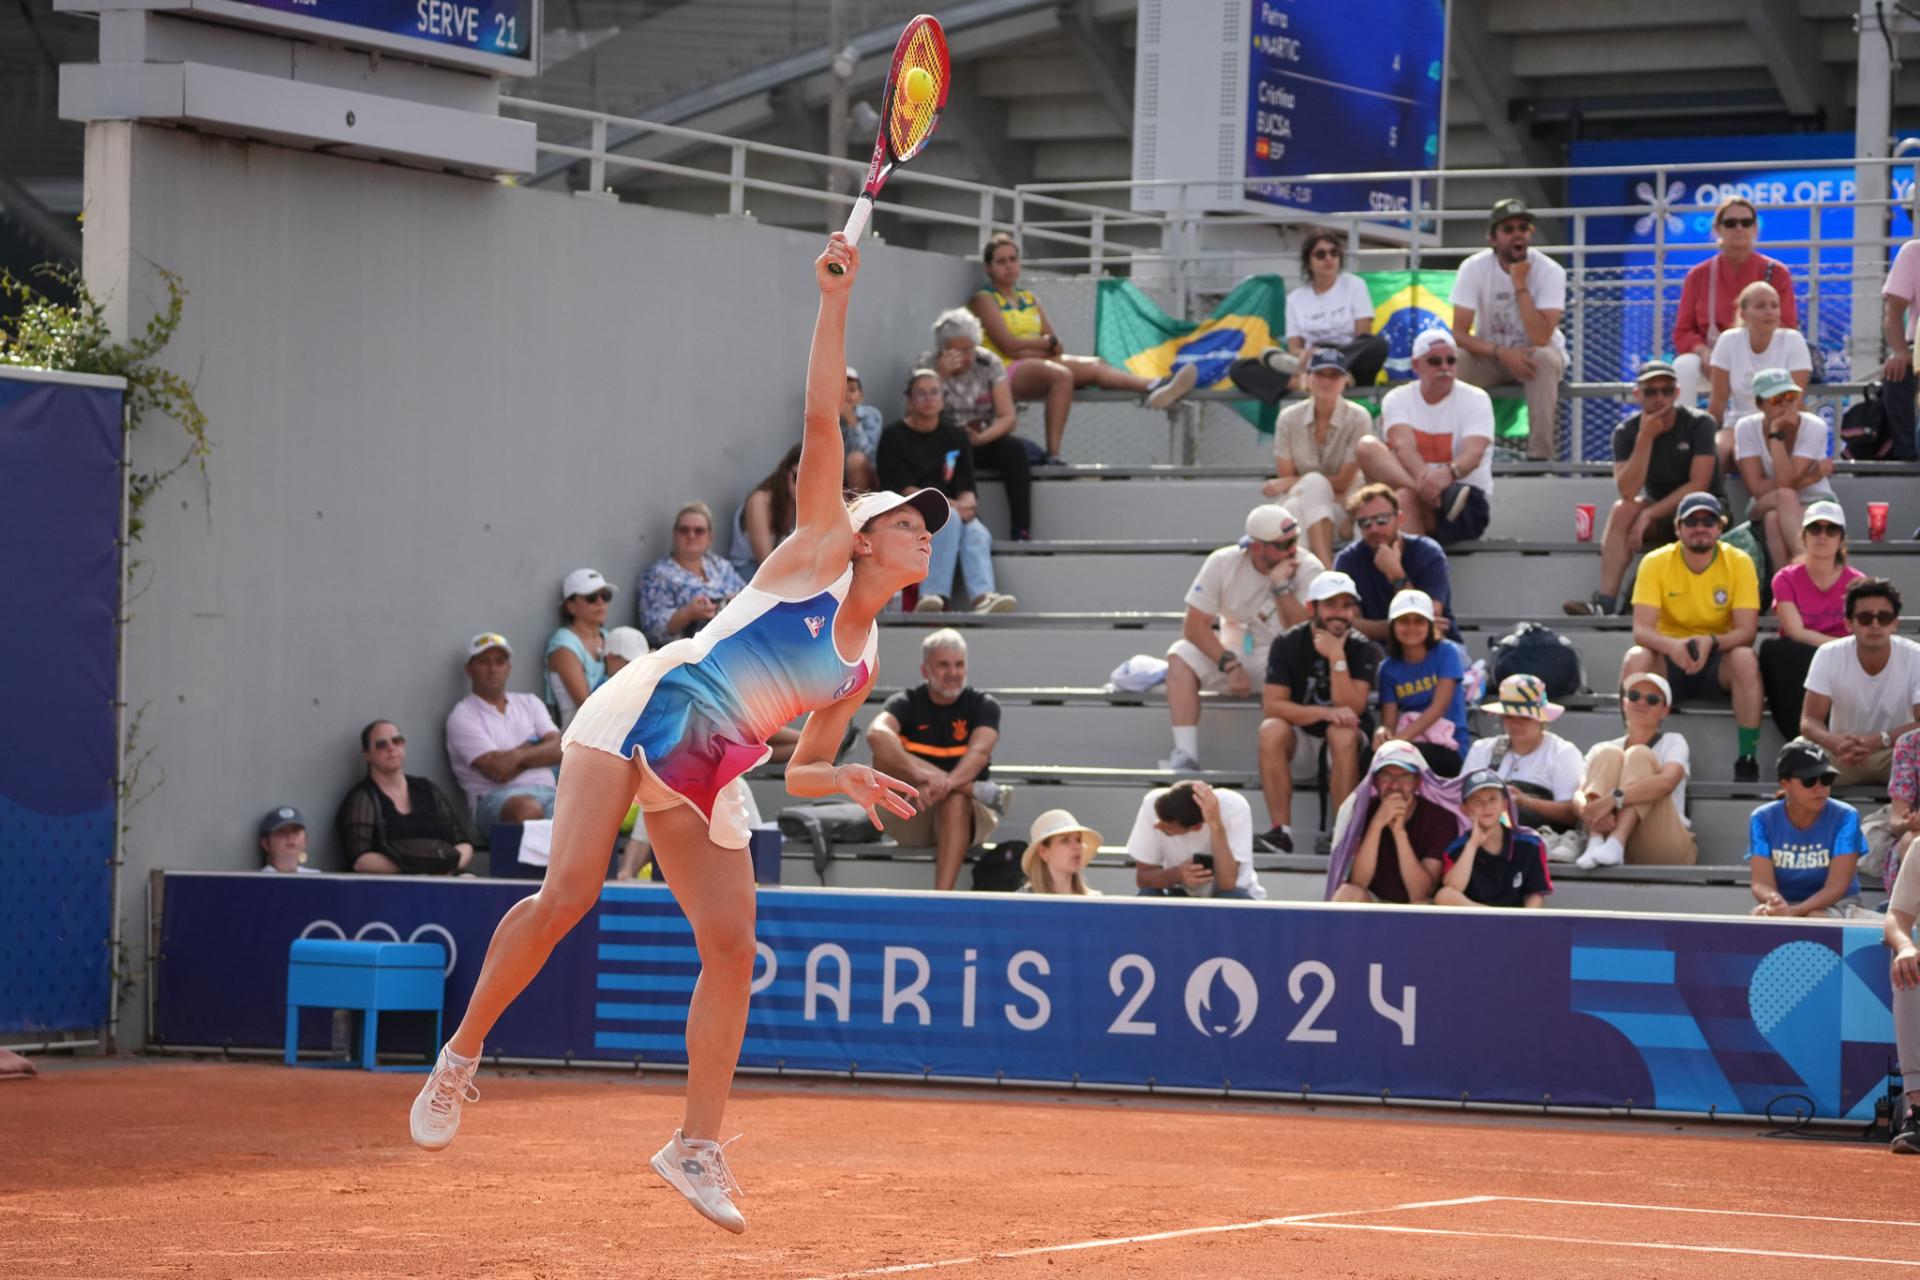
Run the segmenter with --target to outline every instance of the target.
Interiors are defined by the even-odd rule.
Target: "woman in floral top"
[[[702,501],[686,503],[675,515],[671,553],[654,562],[643,572],[637,588],[641,629],[655,648],[695,633],[718,613],[721,606],[746,587],[734,565],[712,551],[713,519],[710,508]]]

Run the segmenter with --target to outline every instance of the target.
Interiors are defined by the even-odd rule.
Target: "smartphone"
[[[1214,856],[1210,853],[1198,853],[1191,856],[1190,860],[1206,869],[1207,871],[1212,872],[1214,868]]]

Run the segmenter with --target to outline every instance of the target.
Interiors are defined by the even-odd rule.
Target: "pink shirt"
[[[1814,583],[1804,564],[1791,564],[1777,572],[1771,581],[1776,607],[1783,601],[1794,605],[1800,613],[1802,622],[1809,629],[1835,638],[1849,635],[1845,614],[1845,593],[1851,581],[1865,576],[1863,572],[1850,566],[1843,566],[1841,574],[1829,590],[1822,593]]]
[[[1920,312],[1920,289],[1920,238],[1908,242],[1898,251],[1882,289],[1882,297],[1898,297],[1910,303],[1906,319],[1906,332],[1910,341],[1915,333],[1916,319]]]
[[[473,767],[472,761],[488,752],[521,747],[559,731],[542,700],[533,694],[508,691],[505,713],[471,692],[452,708],[445,723],[445,740],[452,772],[472,803],[501,786],[556,786],[557,772],[552,766],[530,768],[506,783],[496,783]]]

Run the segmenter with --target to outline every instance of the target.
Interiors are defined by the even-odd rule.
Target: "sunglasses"
[[[1318,260],[1338,260],[1343,257],[1342,251],[1336,249],[1318,248],[1311,253],[1312,258]]]
[[[390,747],[404,746],[406,742],[405,736],[401,734],[396,734],[389,738],[373,740],[370,745],[372,750],[384,750]]]
[[[1888,626],[1897,623],[1898,616],[1893,610],[1865,610],[1856,612],[1852,616],[1853,621],[1860,625]]]
[[[1450,367],[1458,364],[1458,356],[1431,356],[1424,359],[1424,363],[1437,367]]]
[[[1719,224],[1722,228],[1737,229],[1751,228],[1756,225],[1756,217],[1727,217],[1722,219]]]
[[[1679,522],[1682,527],[1690,528],[1719,527],[1721,523],[1721,517],[1710,513],[1700,513],[1686,518]]]
[[[1650,707],[1658,707],[1664,704],[1664,699],[1662,695],[1652,692],[1642,693],[1638,688],[1627,690],[1624,696],[1627,701],[1635,703],[1644,702]]]
[[[1298,537],[1281,540],[1255,540],[1259,545],[1263,546],[1276,553],[1285,554],[1293,551],[1298,546]]]
[[[1779,393],[1760,402],[1769,407],[1785,405],[1799,400],[1801,393],[1797,390]]]
[[[1808,535],[1829,536],[1842,536],[1844,530],[1839,526],[1824,522],[1816,522],[1805,527],[1803,533]]]
[[[676,525],[673,532],[677,535],[690,536],[702,536],[709,533],[709,528],[702,526],[696,526]]]
[[[1645,384],[1640,385],[1640,392],[1643,397],[1662,398],[1677,396],[1677,385],[1671,381]]]
[[[1356,526],[1362,530],[1387,527],[1393,523],[1397,513],[1384,513],[1372,516],[1362,517],[1357,517],[1355,521]]]
[[[613,596],[612,589],[603,588],[597,591],[576,595],[574,598],[584,603],[596,602],[605,603],[610,602]]]

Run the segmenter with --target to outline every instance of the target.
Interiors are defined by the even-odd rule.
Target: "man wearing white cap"
[[[483,833],[495,824],[516,824],[552,816],[561,746],[559,730],[539,696],[507,690],[513,649],[503,635],[483,631],[468,642],[465,665],[472,691],[450,710],[445,726],[445,740],[452,772],[472,803],[476,827]]]
[[[1284,506],[1268,504],[1254,507],[1245,519],[1245,537],[1210,554],[1188,590],[1182,636],[1168,650],[1167,692],[1174,744],[1173,755],[1160,765],[1168,773],[1188,773],[1200,770],[1198,731],[1201,689],[1244,697],[1253,692],[1253,673],[1280,632],[1307,619],[1306,591],[1326,566],[1300,543],[1299,524]]]
[[[1380,649],[1355,628],[1357,589],[1348,575],[1330,570],[1319,575],[1308,590],[1311,617],[1284,632],[1270,647],[1262,698],[1263,719],[1259,731],[1259,766],[1271,827],[1259,840],[1275,852],[1291,852],[1292,771],[1296,751],[1316,749],[1323,739],[1328,755],[1329,803],[1336,808],[1353,789],[1359,777],[1361,753],[1374,727],[1368,707],[1381,659]]]
[[[1430,328],[1415,336],[1411,359],[1417,382],[1396,387],[1382,399],[1380,420],[1385,443],[1369,437],[1356,447],[1356,455],[1368,480],[1392,486],[1398,494],[1407,532],[1431,535],[1442,544],[1481,537],[1489,523],[1492,490],[1491,455],[1495,423],[1488,393],[1457,379],[1458,354],[1453,335],[1441,328]]]
[[[1564,713],[1564,707],[1549,700],[1544,682],[1536,675],[1521,672],[1502,679],[1496,701],[1480,705],[1480,712],[1500,718],[1501,734],[1476,740],[1466,755],[1462,775],[1489,768],[1508,783],[1522,822],[1539,831],[1546,840],[1549,856],[1558,861],[1572,861],[1581,850],[1575,835],[1581,824],[1579,788],[1583,772],[1583,758],[1576,745],[1545,727]]]
[[[1686,810],[1691,749],[1684,735],[1662,729],[1672,706],[1672,688],[1664,677],[1644,670],[1623,674],[1620,703],[1626,732],[1621,737],[1597,743],[1587,754],[1581,786],[1581,813],[1590,838],[1576,862],[1583,869],[1627,863],[1638,865],[1694,865],[1698,849]]]

